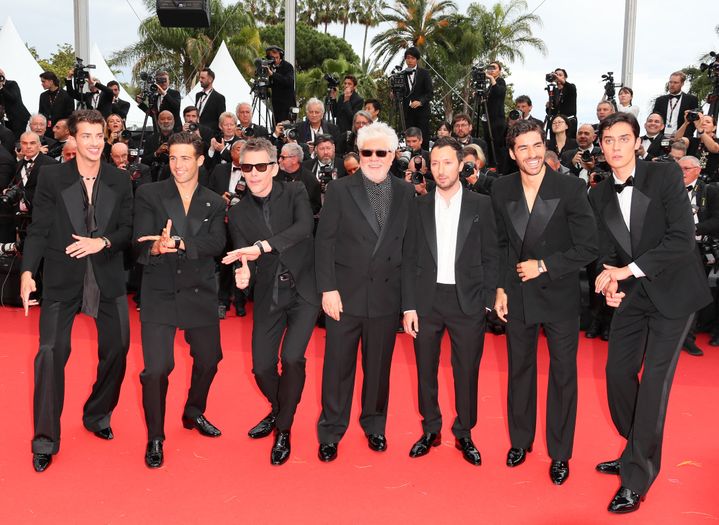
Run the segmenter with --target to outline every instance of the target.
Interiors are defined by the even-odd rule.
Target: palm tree
[[[363,42],[362,58],[362,62],[365,62],[367,38],[368,36],[368,31],[370,27],[375,27],[381,22],[382,11],[386,5],[383,0],[356,0],[356,15],[355,22],[361,25],[365,26]]]
[[[385,58],[383,67],[385,70],[395,56],[412,44],[421,49],[433,46],[442,46],[446,44],[445,31],[449,24],[450,16],[458,9],[452,0],[399,0],[391,5],[385,4],[385,10],[381,13],[380,21],[390,23],[391,27],[373,38],[372,43],[375,47],[375,55],[380,59]]]

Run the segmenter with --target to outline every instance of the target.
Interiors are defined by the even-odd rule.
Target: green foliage
[[[44,71],[50,71],[55,73],[60,79],[64,79],[67,75],[68,71],[73,68],[75,61],[75,53],[72,45],[65,43],[61,45],[57,45],[57,50],[51,54],[49,58],[41,58],[38,53],[35,47],[27,46],[33,57]]]
[[[298,23],[296,27],[296,59],[295,68],[299,71],[311,69],[322,63],[327,59],[337,59],[342,55],[348,62],[358,64],[359,59],[350,45],[343,39],[322,33],[303,23]],[[284,47],[284,23],[272,26],[267,26],[260,29],[260,35],[264,44]]]

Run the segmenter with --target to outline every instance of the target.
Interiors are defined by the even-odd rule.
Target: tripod
[[[498,160],[496,152],[495,141],[493,135],[492,127],[489,115],[487,103],[487,94],[483,91],[477,91],[475,94],[476,103],[475,114],[475,133],[477,133],[481,123],[486,123],[486,128],[488,132],[488,141],[490,145],[493,163],[498,166]]]
[[[329,86],[327,89],[327,91],[324,102],[325,109],[324,120],[332,123],[336,123],[336,100],[333,96],[333,92],[336,88]]]
[[[258,115],[257,120],[257,126],[263,126],[270,130],[274,127],[272,125],[273,119],[268,104],[268,85],[266,80],[259,78],[253,84],[251,90],[253,94],[251,109],[252,119],[254,120],[256,111]],[[264,111],[261,109],[264,105]]]
[[[551,138],[551,122],[558,112],[558,107],[555,100],[556,94],[557,84],[553,82],[549,82],[545,88],[548,93],[548,101],[546,114],[543,126],[545,131],[547,141]]]

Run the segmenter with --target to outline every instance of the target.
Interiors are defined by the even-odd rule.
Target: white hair
[[[393,152],[397,150],[399,141],[396,133],[390,126],[383,122],[377,121],[359,129],[357,133],[357,145],[359,149],[363,149],[365,142],[376,139],[382,139],[387,142],[387,149]]]
[[[700,161],[696,158],[697,157],[687,155],[678,160],[683,161],[687,161],[691,163],[693,167],[700,167],[701,165]]]
[[[34,119],[37,118],[41,119],[45,124],[46,127],[47,125],[47,119],[44,115],[39,113],[35,113],[34,115],[33,113],[28,121],[28,128],[26,129],[30,129],[29,126],[29,122]]]
[[[221,125],[224,119],[228,118],[232,119],[236,125],[238,120],[236,115],[235,114],[231,112],[226,111],[222,113],[221,114],[218,119],[218,125]]]
[[[236,113],[239,112],[240,107],[244,106],[248,106],[250,109],[251,111],[252,107],[251,104],[247,102],[241,102],[237,104],[235,110]]]
[[[325,106],[323,102],[319,99],[315,97],[311,97],[307,102],[305,106],[306,113],[309,110],[310,106],[316,105],[320,106],[323,113],[325,112]]]

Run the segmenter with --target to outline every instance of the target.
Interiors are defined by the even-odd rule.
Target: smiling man
[[[44,471],[50,464],[60,445],[60,420],[64,398],[64,366],[70,355],[72,325],[78,310],[94,318],[98,334],[98,358],[97,379],[83,410],[83,425],[98,437],[108,440],[114,438],[109,419],[118,401],[129,345],[129,324],[122,251],[128,246],[132,230],[132,194],[127,174],[101,161],[104,144],[104,119],[97,110],[82,110],[74,112],[68,121],[69,132],[75,139],[77,150],[76,159],[66,163],[44,167],[40,174],[34,200],[33,219],[29,228],[22,259],[21,294],[26,313],[29,305],[37,303],[29,297],[37,288],[33,277],[44,258],[43,299],[40,315],[40,347],[35,360],[33,467],[38,472]]]
[[[546,433],[548,453],[552,460],[549,471],[551,481],[560,486],[569,476],[569,460],[572,454],[577,404],[577,377],[576,358],[578,343],[580,304],[579,271],[597,257],[597,237],[595,221],[586,196],[586,187],[583,181],[556,172],[543,163],[546,150],[542,128],[531,120],[520,120],[508,129],[507,140],[510,155],[516,162],[520,172],[496,179],[492,188],[492,197],[497,223],[500,256],[499,277],[495,306],[498,316],[507,322],[507,345],[509,361],[508,418],[511,446],[507,456],[507,467],[519,466],[532,449],[536,429],[537,347],[540,324],[546,334],[550,356]]]

